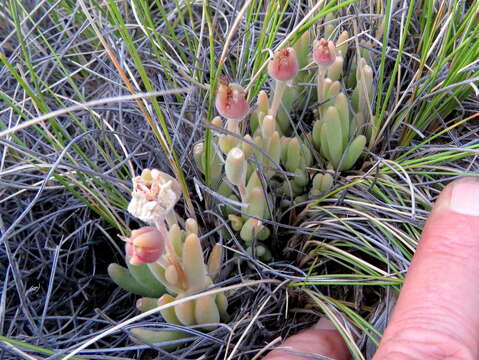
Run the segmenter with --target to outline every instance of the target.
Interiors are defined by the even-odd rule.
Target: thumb
[[[285,342],[267,355],[263,360],[296,360],[323,359],[346,360],[350,359],[350,353],[342,337],[333,324],[326,318],[321,318],[319,322],[315,326],[300,333],[287,338]]]
[[[448,185],[441,194],[426,224],[392,317],[376,354],[373,360],[450,359],[477,360],[479,355],[479,313],[478,309],[479,299],[479,181],[474,178],[463,178]]]

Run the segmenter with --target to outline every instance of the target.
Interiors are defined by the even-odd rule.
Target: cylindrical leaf
[[[288,171],[293,172],[299,167],[300,163],[301,154],[298,139],[294,138],[289,141],[288,147],[287,160],[285,166],[285,167]]]
[[[248,182],[247,187],[247,191],[250,191],[258,187],[262,188],[262,184],[260,179],[256,170],[254,170],[250,176]]]
[[[166,292],[164,285],[153,275],[149,269],[148,265],[144,264],[138,265],[131,265],[128,261],[127,263],[128,269],[130,273],[136,280],[139,283],[145,288],[149,289],[150,293],[154,293],[154,295],[149,297],[155,297],[157,298],[162,295]]]
[[[301,152],[303,161],[305,166],[307,167],[312,166],[313,162],[313,157],[309,148],[305,143],[301,143]]]
[[[295,172],[296,176],[297,175],[293,180],[294,183],[299,186],[306,186],[308,182],[308,178],[306,173],[305,170],[299,169],[298,168]]]
[[[160,311],[160,312],[164,320],[168,323],[176,325],[181,325],[181,323],[176,314],[175,309],[173,306],[171,306],[165,309],[161,310]],[[175,300],[171,295],[167,294],[164,294],[157,302],[157,306],[160,306],[168,304],[174,301]]]
[[[193,155],[195,162],[195,163],[199,170],[203,173],[205,172],[204,163],[204,145],[202,142],[197,144],[193,147]]]
[[[194,300],[191,300],[186,302],[175,305],[174,310],[175,308],[175,314],[181,324],[188,326],[197,324],[196,323],[195,316],[195,311]],[[182,297],[177,297],[178,300]]]
[[[165,278],[168,282],[170,284],[174,286],[178,286],[179,279],[179,275],[177,270],[175,266],[174,265],[170,265],[166,267],[165,272]]]
[[[345,57],[348,49],[348,45],[349,33],[346,31],[344,31],[339,35],[336,46],[336,51],[341,54],[341,56]]]
[[[144,312],[148,311],[157,307],[158,306],[157,302],[158,300],[157,298],[143,297],[139,299],[138,299],[136,303],[136,307],[139,311]]]
[[[197,324],[214,324],[220,322],[220,314],[219,312],[213,296],[207,295],[209,296],[204,296],[196,299],[195,304],[195,316]]]
[[[254,150],[252,145],[249,143],[253,143],[254,142],[252,138],[249,134],[248,134],[244,136],[244,138],[246,141],[241,142],[241,147],[245,157],[245,159],[247,159],[252,155],[253,151]]]
[[[120,287],[127,291],[137,295],[149,297],[161,296],[161,294],[154,289],[150,289],[146,288],[137,282],[133,276],[129,273],[128,269],[125,268],[115,263],[113,263],[108,266],[108,273],[111,279]]]
[[[344,58],[341,56],[337,56],[333,64],[328,68],[327,75],[331,80],[336,81],[334,80],[339,80],[342,74],[343,68]]]
[[[188,218],[185,222],[185,230],[189,233],[193,233],[198,235],[199,231],[198,225],[196,221],[192,218]]]
[[[338,112],[335,106],[331,106],[325,111],[324,121],[327,126],[326,129],[326,135],[328,139],[328,148],[331,161],[336,168],[343,153],[343,138],[341,130],[341,125]]]
[[[312,137],[312,141],[314,146],[317,151],[320,151],[321,137],[321,122],[318,120],[316,120],[313,125]]]
[[[341,127],[343,138],[343,146],[346,146],[348,144],[350,129],[349,107],[347,97],[343,92],[337,95],[335,101],[335,105],[339,115]]]
[[[161,330],[153,330],[146,328],[135,328],[131,330],[131,338],[135,343],[140,344],[155,344],[156,347],[158,344],[182,339],[191,336],[187,333],[179,331]],[[174,349],[177,345],[166,345],[160,347],[166,350],[170,350]]]
[[[247,243],[251,243],[258,235],[262,228],[262,222],[258,220],[253,218],[249,218],[243,225],[242,230],[241,228],[240,235],[241,239]]]
[[[284,164],[286,164],[287,160],[288,150],[288,146],[291,139],[291,138],[284,136],[283,135],[280,139],[281,143],[281,162]]]
[[[270,115],[266,115],[263,119],[263,123],[261,128],[262,132],[262,136],[265,141],[265,144],[270,139],[276,129],[276,121],[274,117]]]
[[[329,191],[333,186],[333,178],[331,174],[327,173],[323,175],[320,187],[319,188],[320,191],[324,193],[325,192]]]
[[[303,68],[307,66],[309,62],[310,48],[311,38],[311,34],[309,30],[304,32],[296,42],[293,47],[295,48],[298,60],[299,68]]]
[[[238,148],[234,148],[228,153],[225,165],[225,172],[228,179],[231,183],[237,186],[243,186],[245,182],[247,168],[247,164],[242,150]]]
[[[366,136],[360,135],[355,138],[346,151],[341,165],[340,170],[348,170],[353,167],[356,162],[360,156],[365,146],[366,142]]]
[[[168,232],[168,239],[173,246],[177,255],[181,257],[182,253],[183,241],[183,233],[178,224],[173,224],[170,228]]]
[[[216,295],[215,302],[217,306],[219,313],[220,313],[220,317],[223,322],[227,322],[229,319],[229,314],[227,313],[228,301],[226,296],[224,293],[220,293]]]
[[[188,289],[190,293],[204,290],[205,286],[205,278],[207,274],[204,258],[200,242],[196,234],[189,234],[184,242],[182,264],[186,277]]]
[[[227,154],[234,148],[238,145],[239,141],[237,138],[231,135],[222,135],[218,140],[218,145],[222,153],[226,155]]]
[[[248,207],[245,212],[249,215],[262,218],[265,217],[267,206],[266,198],[262,188],[260,187],[256,187],[249,191],[248,190],[247,199]]]
[[[236,231],[240,231],[243,225],[243,221],[242,218],[236,215],[231,214],[229,215],[228,216],[229,221],[230,219],[232,229]]]
[[[207,267],[208,269],[208,276],[213,279],[217,276],[221,268],[223,251],[223,247],[219,244],[215,244],[215,245],[211,251],[210,255],[209,255]]]
[[[327,134],[327,125],[324,121],[321,123],[320,138],[320,147],[321,145],[320,150],[321,154],[325,159],[329,160],[331,159],[329,151],[328,141]]]

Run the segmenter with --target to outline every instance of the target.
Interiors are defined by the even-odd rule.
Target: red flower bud
[[[227,78],[222,78],[217,92],[215,103],[218,112],[224,117],[230,119],[242,119],[248,113],[249,109],[249,105],[246,100],[246,93],[244,89],[238,84],[234,83],[230,83]]]
[[[270,61],[268,65],[268,72],[270,76],[276,80],[283,81],[288,81],[293,79],[297,74],[299,70],[298,60],[294,49],[290,47],[278,50]]]
[[[133,230],[130,237],[126,239],[126,243],[125,248],[128,261],[133,265],[137,265],[145,263],[155,263],[162,255],[165,248],[165,236],[154,227],[144,227],[136,230]]]
[[[335,50],[335,46],[333,42],[325,40],[326,39],[322,39],[314,42],[313,47],[313,57],[316,63],[320,66],[327,67],[334,63],[336,56]]]

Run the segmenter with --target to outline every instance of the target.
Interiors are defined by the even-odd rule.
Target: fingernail
[[[452,184],[451,195],[449,206],[450,209],[454,211],[459,213],[468,215],[479,216],[479,177],[466,177],[456,181]]]
[[[328,318],[324,317],[318,321],[314,327],[315,329],[320,330],[336,330],[336,328],[334,325]]]

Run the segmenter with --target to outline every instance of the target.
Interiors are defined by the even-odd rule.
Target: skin
[[[444,360],[448,359],[475,360],[479,357],[479,181],[472,178],[463,178],[453,182],[444,189],[436,202],[424,228],[421,238],[401,291],[396,307],[373,360]],[[351,359],[347,348],[341,337],[328,320],[324,318],[315,327],[287,339],[282,346],[297,352],[320,355],[339,360]],[[277,349],[266,355],[265,360],[288,360],[311,359],[306,356],[289,355]]]

